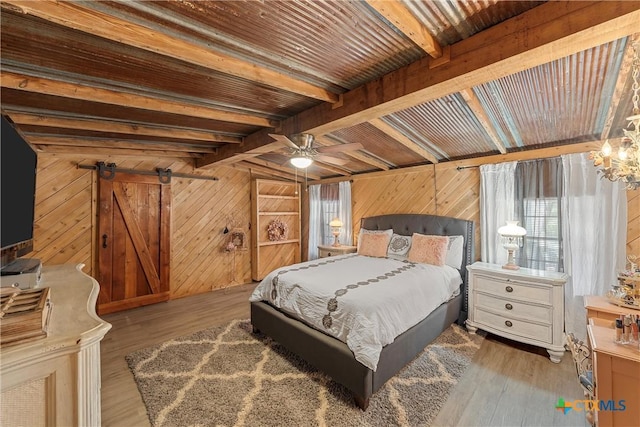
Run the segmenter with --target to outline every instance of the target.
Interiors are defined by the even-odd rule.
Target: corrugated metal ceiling
[[[364,1],[120,1],[43,3],[7,1],[2,3],[1,68],[28,81],[39,78],[50,92],[38,92],[2,83],[2,109],[7,114],[34,114],[52,119],[60,118],[165,128],[172,131],[173,137],[141,135],[133,132],[120,138],[129,141],[193,144],[183,131],[200,130],[238,139],[233,147],[211,140],[209,146],[238,150],[237,160],[243,162],[253,154],[244,154],[240,138],[249,141],[265,129],[242,120],[248,117],[269,118],[275,126],[266,133],[279,133],[279,123],[292,119],[294,129],[305,130],[296,122],[316,113],[330,116],[330,110],[343,108],[337,94],[361,93],[364,107],[390,86],[401,88],[411,80],[429,79],[430,75],[411,75],[412,67],[427,63],[429,55],[372,5]],[[359,173],[375,169],[377,164],[394,168],[427,163],[430,157],[442,161],[601,138],[610,125],[612,137],[619,136],[631,109],[630,95],[616,93],[630,88],[629,78],[620,74],[630,53],[628,36],[516,73],[465,89],[464,95],[456,90],[442,97],[396,111],[380,109],[376,119],[407,139],[401,143],[365,119],[359,124],[350,123],[323,136],[337,143],[362,142],[361,157],[342,155],[344,173]],[[443,49],[463,43],[466,52],[477,46],[470,39],[488,32],[492,41],[512,27],[517,27],[531,14],[535,23],[546,18],[536,8],[559,9],[569,17],[585,8],[597,9],[598,3],[481,0],[477,1],[400,1],[406,10]],[[16,123],[30,136],[56,135],[83,146],[82,140],[114,137],[113,133],[91,129],[67,129],[61,124],[26,123]],[[111,99],[79,97],[55,90],[58,81],[104,90]],[[334,106],[288,87],[287,79],[317,86],[339,100]],[[224,54],[246,68],[243,74],[215,67],[225,59],[207,59],[207,55]],[[129,95],[143,95],[156,102],[134,108],[121,101]],[[290,167],[280,164],[283,154],[253,155],[292,174]],[[163,48],[188,42],[198,52],[175,55]],[[196,114],[162,105],[166,102],[178,102],[203,111]],[[323,177],[336,176],[338,169],[317,165],[312,172]],[[216,111],[238,113],[237,122],[216,119]],[[279,71],[282,81],[260,80],[261,73]],[[119,35],[119,31],[139,34],[141,44]],[[634,7],[620,1],[616,9]],[[534,30],[534,23],[521,34]],[[470,105],[469,95],[478,103]],[[447,53],[440,59],[446,64]]]

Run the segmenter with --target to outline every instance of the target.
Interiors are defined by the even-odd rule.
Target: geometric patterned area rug
[[[482,335],[470,335],[461,327],[452,325],[435,340],[413,361],[392,379],[371,398],[368,409],[363,411],[356,407],[351,394],[344,388],[266,336],[252,333],[249,320],[236,320],[224,326],[211,328],[132,353],[126,357],[145,404],[151,425],[157,427],[174,426],[428,426],[447,399],[450,391],[470,363],[483,339]]]

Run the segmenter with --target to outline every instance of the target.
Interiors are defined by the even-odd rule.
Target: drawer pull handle
[[[506,305],[505,303],[505,308],[508,310],[512,310],[513,308],[512,304],[508,303]]]
[[[509,286],[505,286],[507,287],[505,288],[506,292],[513,292],[513,287]]]
[[[513,325],[511,321],[507,320],[506,322],[505,320],[505,325],[508,327],[512,327]]]

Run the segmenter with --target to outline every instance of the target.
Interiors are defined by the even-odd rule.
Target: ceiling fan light
[[[306,168],[311,165],[313,161],[310,157],[294,157],[289,160],[294,167],[303,169]]]

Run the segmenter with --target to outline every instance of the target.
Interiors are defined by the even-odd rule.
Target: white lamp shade
[[[294,157],[290,159],[290,163],[295,167],[304,169],[311,165],[313,161],[311,158],[307,157]]]
[[[332,227],[338,228],[343,226],[343,225],[342,221],[338,218],[336,217],[330,221],[329,226]]]
[[[500,227],[497,232],[502,236],[517,237],[522,237],[526,235],[526,230],[522,227],[518,225],[518,221],[507,221],[507,225]]]

